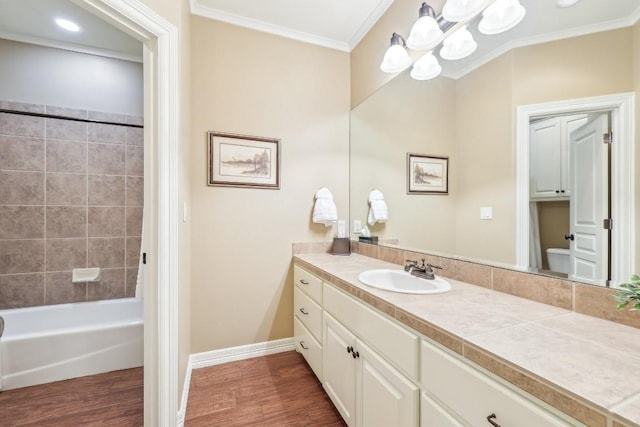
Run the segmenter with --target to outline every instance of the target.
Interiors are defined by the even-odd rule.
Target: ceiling
[[[391,5],[393,0],[190,0],[193,14],[343,51],[351,51]],[[557,8],[555,0],[519,0],[528,11],[523,21],[514,29],[495,36],[485,36],[477,32],[477,19],[469,26],[478,43],[478,50],[470,57],[456,61],[442,61],[444,75],[455,77],[462,75],[511,48],[566,37],[632,25],[640,16],[640,0],[583,0],[571,8]],[[70,0],[0,0],[0,37],[21,41],[140,61],[142,56],[142,46],[140,42],[88,12]],[[57,28],[52,18],[60,16],[77,21],[83,29],[80,33],[69,33]],[[421,0],[395,0],[406,4],[406,10],[411,10],[414,2],[416,19]],[[410,28],[396,28],[397,32],[406,36]],[[437,11],[444,0],[431,0]]]

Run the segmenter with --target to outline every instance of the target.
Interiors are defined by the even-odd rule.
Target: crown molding
[[[142,53],[139,55],[128,54],[120,52],[75,44],[71,43],[46,39],[28,35],[5,32],[0,32],[0,39],[4,39],[24,43],[52,48],[70,51],[78,53],[86,54],[134,62],[141,63],[143,62]]]
[[[513,40],[489,52],[464,68],[460,70],[442,73],[442,76],[454,79],[456,80],[470,73],[497,58],[507,52],[514,49],[549,42],[601,32],[623,28],[635,25],[640,18],[640,6],[630,16],[623,18],[585,26],[528,37]]]
[[[324,47],[346,52],[350,52],[350,47],[348,43],[343,41],[331,39],[300,31],[272,24],[262,21],[230,13],[199,4],[197,0],[191,0],[190,4],[191,8],[191,13],[206,18],[216,20],[243,27],[287,38]]]
[[[375,8],[348,42],[349,52],[354,49],[384,14],[387,10],[393,3],[394,0],[381,0]]]

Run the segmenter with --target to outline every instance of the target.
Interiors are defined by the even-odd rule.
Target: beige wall
[[[404,73],[380,89],[375,95],[352,111],[351,118],[350,208],[352,221],[358,219],[365,225],[369,208],[367,201],[370,190],[376,188],[384,194],[389,211],[389,222],[368,227],[372,233],[382,239],[400,239],[398,243],[404,247],[428,248],[445,253],[453,253],[456,243],[451,237],[455,231],[455,222],[450,219],[455,216],[456,185],[454,177],[449,178],[449,195],[408,195],[406,185],[407,152],[452,157],[452,168],[458,167],[455,155],[455,81],[443,78],[424,82],[414,80]]]
[[[349,120],[349,54],[192,16],[192,101],[191,178],[193,235],[192,240],[192,353],[292,337],[292,299],[291,244],[296,241],[321,241],[333,236],[332,230],[310,222],[314,197],[318,187],[327,186],[333,193],[340,217],[348,220]],[[211,130],[268,137],[281,138],[281,190],[212,187],[206,186],[207,132]]]

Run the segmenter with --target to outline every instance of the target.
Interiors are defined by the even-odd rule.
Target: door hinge
[[[142,263],[146,265],[146,252],[143,252],[142,257]]]
[[[608,132],[603,134],[603,143],[606,144],[612,144],[612,141],[613,137],[612,132]]]
[[[603,220],[603,228],[607,230],[612,230],[612,219],[610,218],[608,218]]]

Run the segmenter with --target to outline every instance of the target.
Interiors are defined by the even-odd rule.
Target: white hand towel
[[[388,211],[386,203],[385,203],[383,194],[379,190],[375,189],[370,192],[369,196],[369,200],[370,208],[368,216],[368,224],[373,226],[376,222],[383,223],[388,220]]]
[[[320,188],[315,195],[316,199],[313,212],[313,222],[325,224],[327,227],[337,221],[337,209],[333,201],[333,197],[330,191],[326,188]]]

